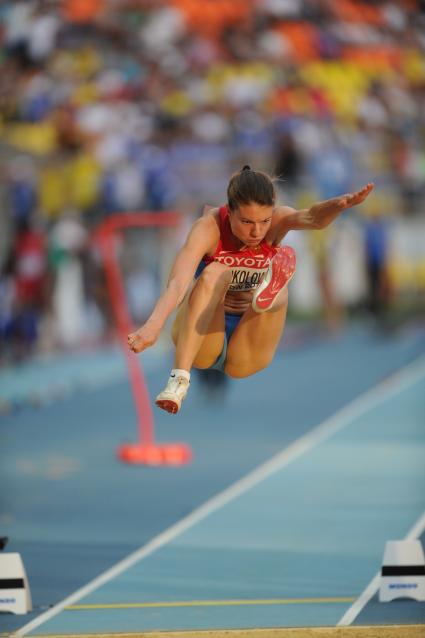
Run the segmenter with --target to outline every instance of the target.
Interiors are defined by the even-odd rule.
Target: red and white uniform
[[[272,259],[279,250],[279,246],[273,246],[267,243],[263,240],[258,246],[252,247],[246,246],[241,249],[237,247],[237,241],[231,231],[229,216],[229,212],[227,206],[222,206],[219,210],[219,217],[220,239],[213,255],[208,255],[204,256],[203,261],[207,265],[215,261],[222,263],[232,269],[232,278],[229,287],[229,291],[243,291],[252,290],[258,288],[263,280],[268,270],[269,265]]]

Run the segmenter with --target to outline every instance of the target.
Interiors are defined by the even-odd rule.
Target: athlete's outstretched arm
[[[219,239],[219,232],[217,224],[213,217],[202,217],[194,223],[184,245],[178,253],[171,270],[165,291],[158,300],[152,313],[146,322],[136,331],[128,335],[127,341],[130,349],[137,353],[141,352],[155,343],[166,321],[171,314],[183,300],[195,274],[198,265],[204,255],[214,249]]]
[[[342,211],[362,203],[368,196],[374,187],[374,183],[369,183],[357,192],[346,194],[313,204],[309,209],[297,210],[283,206],[278,207],[276,212],[278,217],[277,226],[276,225],[277,235],[281,238],[290,230],[317,229],[323,229],[331,223],[339,216]]]

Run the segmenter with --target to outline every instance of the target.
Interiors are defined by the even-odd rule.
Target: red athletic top
[[[278,246],[272,246],[263,240],[258,246],[252,247],[246,246],[241,249],[237,248],[237,242],[231,231],[229,219],[229,212],[227,206],[222,206],[219,210],[219,218],[220,238],[216,249],[213,255],[205,255],[202,261],[207,264],[217,261],[230,267],[232,271],[232,279],[228,289],[231,291],[244,291],[258,288],[266,273],[271,260],[278,250]]]

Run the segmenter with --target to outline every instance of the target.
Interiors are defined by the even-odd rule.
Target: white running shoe
[[[181,404],[184,399],[185,398],[191,382],[186,377],[175,374],[172,373],[169,378],[165,389],[157,395],[155,402],[158,407],[172,414],[176,414],[180,410]]]

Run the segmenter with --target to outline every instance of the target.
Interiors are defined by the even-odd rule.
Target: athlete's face
[[[253,203],[241,205],[235,210],[230,212],[229,218],[232,233],[241,241],[248,246],[254,246],[259,245],[266,235],[271,225],[273,210],[273,206],[264,206]]]

